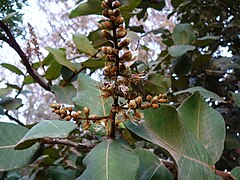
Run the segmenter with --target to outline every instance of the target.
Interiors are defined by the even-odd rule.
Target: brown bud
[[[150,108],[151,106],[152,105],[148,102],[146,103],[145,104],[145,108]]]
[[[101,7],[104,8],[109,9],[109,7],[105,1],[102,1]]]
[[[158,102],[161,103],[166,103],[167,101],[167,99],[159,99]]]
[[[75,113],[79,116],[81,116],[82,112],[79,110]]]
[[[51,104],[50,105],[51,108],[56,108],[57,106],[57,104],[53,103]]]
[[[115,23],[117,19],[116,17],[112,15],[111,17],[110,15],[110,19],[115,25]]]
[[[60,110],[55,110],[54,114],[55,113],[59,115],[60,114]]]
[[[85,107],[84,107],[83,111],[86,116],[89,116],[90,110],[89,108]]]
[[[163,99],[167,99],[167,94],[163,94],[162,97]]]
[[[76,120],[77,118],[78,120],[79,115],[77,113],[73,113],[75,114],[72,114],[72,118]]]
[[[135,100],[131,100],[128,105],[128,107],[132,109],[136,109],[137,108],[137,104],[136,104]]]
[[[121,6],[121,2],[117,1],[116,1],[113,3],[113,7],[114,9],[120,7]]]
[[[115,57],[116,56],[107,54],[106,57],[107,61],[110,62],[115,62]]]
[[[69,121],[72,117],[69,115],[65,117],[64,120]]]
[[[136,117],[140,119],[143,119],[144,117],[142,113],[136,111],[135,114]]]
[[[114,12],[113,14],[113,10],[108,10],[108,15],[109,17],[113,16]]]
[[[67,113],[66,110],[62,109],[60,110],[60,114],[66,114]]]
[[[103,10],[102,13],[103,16],[108,17],[109,17],[108,12],[108,10]]]
[[[156,109],[160,106],[157,104],[153,103],[152,106],[153,109]]]
[[[135,98],[135,102],[139,105],[143,104],[142,103],[142,97],[141,96],[137,96],[139,97]]]
[[[86,121],[83,125],[83,129],[86,130],[89,128],[90,128],[91,124],[90,121]]]
[[[158,102],[159,98],[159,96],[154,96],[151,101],[153,103],[154,103]]]
[[[115,25],[118,25],[123,24],[124,20],[125,19],[121,16],[118,16],[115,23],[117,24]]]
[[[120,14],[120,8],[119,10],[118,8],[114,10],[113,13],[115,17],[118,17]]]
[[[117,31],[117,35],[116,33],[117,38],[123,38],[127,35],[127,31],[126,30],[123,26],[119,26],[118,30]]]
[[[125,38],[124,40],[119,43],[118,44],[119,49],[120,48],[127,47],[130,43],[130,38]]]
[[[103,46],[102,48],[101,46],[101,49],[104,54],[108,54],[108,47],[107,46]]]
[[[61,107],[60,103],[59,105],[58,103],[56,106],[56,109],[60,109]]]
[[[113,27],[111,22],[107,21],[105,21],[104,24],[105,28],[110,29],[114,28]]]
[[[147,95],[146,99],[147,101],[151,101],[152,100],[152,96],[151,95]]]
[[[73,107],[69,107],[66,109],[70,112],[74,111],[73,110]]]
[[[132,59],[132,55],[131,51],[126,51],[121,57],[120,59],[123,61],[130,61]]]
[[[112,75],[117,73],[117,66],[113,66],[110,70],[110,74]]]
[[[107,54],[113,54],[114,53],[113,49],[115,49],[109,46],[107,48]]]
[[[108,31],[104,29],[104,30],[101,31],[101,34],[103,38],[110,39],[111,37],[111,33]]]
[[[104,72],[109,73],[111,68],[112,68],[112,65],[110,64],[106,64],[104,68]]]

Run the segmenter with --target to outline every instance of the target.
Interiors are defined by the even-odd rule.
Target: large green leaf
[[[81,63],[82,67],[90,68],[91,70],[95,70],[101,68],[103,68],[105,64],[105,62],[106,62],[104,57],[100,57],[102,58],[94,59],[92,58],[85,61]]]
[[[24,75],[24,73],[17,67],[11,64],[7,63],[2,63],[1,66],[9,70],[14,73],[15,73],[19,75]]]
[[[236,179],[240,179],[240,167],[238,166],[239,167],[235,167],[235,168],[231,170],[231,175],[233,175]]]
[[[173,62],[173,67],[171,68],[173,72],[174,73],[178,75],[183,75],[188,74],[192,67],[192,59],[188,56],[185,54],[183,54],[183,55],[176,58]]]
[[[45,75],[44,75],[47,80],[54,80],[58,78],[61,74],[61,67],[63,66],[56,61],[52,61],[51,65],[50,65],[45,73]]]
[[[2,98],[1,98],[0,102],[0,106],[1,106],[5,109],[10,110],[14,110],[22,106],[22,100],[19,98],[4,97]]]
[[[67,67],[73,71],[76,71],[77,69],[74,64],[70,62],[70,61],[66,59],[66,56],[65,51],[62,50],[49,47],[46,47],[46,50],[53,54],[55,60],[60,64]]]
[[[79,34],[77,35],[73,35],[73,40],[75,44],[76,45],[78,50],[82,53],[86,53],[85,54],[93,56],[96,52],[96,51],[93,46],[90,42],[86,36]]]
[[[172,45],[172,46],[168,48],[169,53],[172,57],[176,57],[181,56],[187,52],[189,51],[193,51],[195,48],[195,46],[189,45]]]
[[[59,101],[60,102],[66,104],[70,104],[68,105],[72,104],[72,99],[76,96],[77,90],[76,92],[76,88],[71,85],[63,87],[62,86],[54,85],[52,88],[52,90],[55,94],[57,98]]]
[[[180,115],[183,122],[186,126],[192,133],[196,138],[207,150],[211,155],[211,157],[214,162],[218,161],[222,153],[224,147],[225,133],[225,123],[223,118],[220,113],[215,110],[207,104],[202,96],[200,96],[199,92],[195,92],[195,93],[184,101],[178,109],[179,115]]]
[[[214,93],[200,86],[197,86],[183,90],[173,93],[175,95],[176,95],[184,93],[192,93],[192,94],[197,91],[200,92],[201,95],[205,98],[211,98],[215,100],[217,100],[223,102],[225,101],[221,98],[221,97]]]
[[[139,160],[137,155],[133,151],[129,145],[124,141],[119,139],[115,140],[109,139],[104,141],[99,144],[84,158],[83,163],[87,168],[84,172],[78,179],[79,180],[93,179],[104,180],[121,180],[125,179],[130,180],[137,180],[137,173],[139,166]]]
[[[106,98],[108,99],[103,98],[101,93],[100,86],[101,88],[101,83],[94,80],[84,75],[80,74],[78,80],[77,95],[73,100],[74,105],[80,110],[86,107],[90,108],[91,114],[94,114],[100,116],[104,116],[109,115],[111,107],[111,106],[113,102],[112,98]]]
[[[219,36],[203,36],[205,37],[197,38],[193,43],[193,45],[200,47],[203,47],[215,42],[217,40],[221,37]]]
[[[156,180],[161,179],[168,180],[172,180],[173,178],[172,174],[169,171],[165,166],[161,160],[154,154],[148,150],[140,149],[136,149],[135,152],[138,155],[139,159],[140,167],[138,173],[138,180]]]
[[[36,153],[39,147],[39,145],[31,146],[33,147],[24,150],[18,151],[19,150],[14,150],[14,148],[20,139],[27,133],[28,129],[19,125],[15,124],[9,123],[0,122],[0,171],[6,171],[22,167],[33,161],[36,157]]]
[[[40,122],[31,128],[25,135],[18,143],[15,149],[24,149],[29,147],[36,143],[39,140],[37,139],[46,138],[66,138],[69,134],[71,132],[77,128],[77,125],[73,123],[68,121],[54,120],[45,120]]]
[[[183,24],[177,24],[175,28],[174,29],[172,37],[175,45],[185,45],[190,44],[194,41],[196,37],[195,36],[193,27],[189,24],[185,23]]]
[[[239,108],[240,106],[240,93],[235,93],[231,92],[231,94],[235,103]]]
[[[9,87],[5,87],[7,88],[1,88],[0,91],[0,98],[4,97],[12,92],[13,88]]]
[[[80,16],[88,15],[93,14],[99,14],[99,16],[102,12],[103,8],[101,6],[101,2],[103,1],[99,0],[89,0],[86,2],[80,3],[70,14],[70,18],[74,18]]]
[[[215,158],[212,159],[212,156],[215,157],[219,156],[219,150],[212,155],[208,150],[204,146],[186,126],[179,116],[177,110],[173,107],[162,105],[161,107],[155,110],[153,109],[149,109],[144,111],[145,123],[142,125],[135,125],[129,121],[126,125],[129,129],[139,136],[147,140],[160,146],[165,149],[171,154],[175,161],[178,167],[178,179],[182,179],[186,180],[191,179],[216,179],[218,178],[211,167],[214,166]],[[215,146],[220,149],[222,148],[222,144],[217,145],[215,139],[211,139],[211,143]],[[206,130],[205,136],[209,136],[207,132],[211,131],[212,125],[216,125],[211,123],[210,123]],[[222,131],[217,131],[218,135],[220,133],[224,134],[225,129],[220,130]],[[192,116],[192,113],[187,115]],[[222,137],[221,135],[218,137]],[[219,142],[220,140],[216,141]]]

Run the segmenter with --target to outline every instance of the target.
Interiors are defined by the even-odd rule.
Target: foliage
[[[27,167],[28,178],[87,179],[221,179],[237,179],[240,173],[239,166],[239,132],[239,74],[240,70],[239,61],[239,15],[238,10],[240,3],[221,0],[195,1],[180,0],[172,1],[173,10],[168,17],[174,16],[179,22],[172,31],[165,28],[161,28],[147,32],[140,26],[131,26],[130,20],[135,17],[144,22],[148,14],[147,7],[158,11],[162,10],[165,1],[127,0],[115,1],[111,0],[97,1],[88,0],[84,2],[80,1],[76,8],[70,13],[70,18],[94,14],[103,15],[97,30],[92,31],[88,36],[80,34],[73,35],[73,42],[78,52],[78,56],[70,59],[66,54],[66,49],[46,47],[49,55],[38,63],[30,64],[28,58],[15,41],[8,28],[2,20],[0,24],[5,33],[2,40],[8,43],[19,55],[27,70],[24,72],[14,65],[5,63],[0,66],[25,78],[22,87],[9,84],[7,88],[0,89],[0,99],[1,113],[20,124],[20,121],[9,115],[9,111],[18,109],[23,104],[19,96],[23,91],[23,87],[27,84],[38,84],[47,91],[52,91],[63,104],[54,103],[50,105],[53,113],[58,115],[61,120],[45,120],[27,128],[8,123],[1,123],[0,140],[1,159],[0,169],[5,172],[2,177],[11,178],[11,173],[22,177],[21,171],[8,171],[32,163],[36,168]],[[159,54],[157,59],[150,58],[147,62],[137,60],[129,49],[133,43],[128,33],[140,39],[150,33],[160,35],[166,48]],[[229,48],[228,55],[221,53],[221,48]],[[15,97],[8,96],[10,90],[18,92]],[[143,44],[140,48],[147,52],[151,49]],[[15,154],[15,163],[6,160]],[[100,76],[94,80],[89,75],[95,76],[100,72]],[[27,159],[22,159],[26,152],[30,152]],[[40,69],[45,73],[39,74]],[[232,173],[225,172],[225,168]],[[14,131],[19,132],[16,136]]]

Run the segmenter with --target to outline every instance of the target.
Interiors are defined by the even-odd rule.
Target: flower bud
[[[79,116],[81,116],[82,112],[79,110],[75,113]]]
[[[110,15],[110,19],[114,24],[116,22],[117,18],[116,17],[112,15],[111,17]]]
[[[108,10],[108,17],[111,17],[113,14],[113,10]]]
[[[152,96],[151,95],[147,95],[146,99],[147,101],[151,101],[152,100]]]
[[[121,16],[118,16],[116,19],[115,23],[117,24],[115,25],[119,25],[123,24],[124,20],[125,19]]]
[[[107,61],[110,62],[115,62],[115,57],[116,56],[107,54],[106,57]]]
[[[72,117],[69,115],[65,117],[64,120],[69,121]]]
[[[90,112],[90,109],[86,107],[84,107],[83,111],[86,116],[88,116]]]
[[[104,8],[109,9],[109,7],[105,1],[102,1],[101,7]]]
[[[108,10],[103,10],[102,13],[102,15],[108,18],[109,17],[108,12]]]
[[[83,129],[85,130],[89,129],[91,125],[90,121],[86,121],[83,125]]]
[[[160,106],[158,104],[154,103],[151,105],[153,109],[156,109]]]
[[[130,61],[132,59],[132,55],[131,51],[126,51],[121,57],[120,59],[123,61]]]
[[[120,15],[120,9],[115,9],[113,12],[114,16],[117,17]]]
[[[145,108],[150,108],[151,106],[152,105],[148,102],[146,103],[145,104]]]
[[[120,38],[118,39],[123,38],[127,35],[127,31],[126,30],[123,26],[119,26],[118,30],[117,31],[117,35],[116,33],[117,38]]]
[[[113,66],[110,70],[110,74],[113,75],[117,73],[117,66]]]
[[[101,46],[101,49],[104,54],[108,54],[107,51],[108,51],[108,47],[107,46],[103,46],[102,48]]]
[[[142,97],[141,96],[137,96],[139,97],[135,98],[135,102],[139,105],[143,104],[142,103]]]
[[[112,22],[106,21],[104,23],[105,28],[110,29],[114,28],[113,27],[111,23]]]
[[[121,5],[122,4],[118,1],[116,1],[113,3],[113,7],[114,9],[120,7]]]
[[[138,118],[141,119],[145,118],[144,117],[142,113],[136,111],[134,115]]]
[[[167,99],[167,94],[163,94],[162,97],[162,99]]]
[[[157,96],[153,97],[154,98],[150,101],[153,103],[157,103],[159,99],[159,96]]]
[[[60,114],[66,114],[67,113],[66,110],[61,109],[60,112]]]
[[[103,38],[110,39],[111,37],[111,33],[108,31],[104,29],[104,30],[101,31],[101,34]]]
[[[130,38],[125,38],[124,40],[118,43],[118,46],[121,50],[121,48],[126,47],[130,44]]]
[[[137,108],[137,104],[136,104],[135,100],[131,100],[128,105],[128,107],[132,109],[136,109]]]
[[[56,108],[57,106],[57,104],[53,103],[51,104],[50,105],[51,108]]]

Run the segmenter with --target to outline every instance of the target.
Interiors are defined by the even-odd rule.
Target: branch
[[[25,125],[19,120],[15,118],[8,113],[8,111],[6,111],[5,114],[10,120],[12,120],[18,124],[25,127]]]
[[[66,139],[58,139],[44,138],[41,142],[45,144],[54,144],[52,145],[56,144],[65,145],[73,147],[82,149],[86,150],[91,149],[96,146],[94,145],[88,145],[81,143],[74,142]]]
[[[0,20],[0,26],[6,34],[8,38],[1,39],[4,40],[6,42],[17,52],[20,57],[22,61],[22,62],[26,68],[28,73],[29,73],[38,84],[46,90],[49,91],[51,91],[51,88],[38,73],[35,69],[33,69],[29,62],[29,60],[27,56],[22,50],[19,45],[16,41],[14,37],[11,33],[9,28]]]

